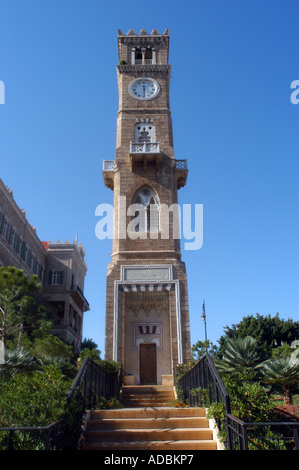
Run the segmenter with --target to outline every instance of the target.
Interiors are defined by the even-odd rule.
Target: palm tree
[[[281,357],[279,358],[272,358],[265,362],[261,368],[263,378],[263,382],[270,384],[275,384],[279,385],[282,389],[282,393],[285,405],[292,405],[292,397],[293,393],[292,390],[295,385],[298,384],[299,378],[299,368],[298,361],[293,357]]]
[[[5,351],[5,362],[2,364],[0,364],[0,377],[5,380],[6,380],[12,377],[16,374],[19,373],[31,372],[35,370],[40,370],[41,366],[41,362],[32,357],[29,352],[22,348],[12,350],[8,351]]]
[[[214,359],[217,368],[219,372],[233,374],[241,374],[243,378],[252,379],[256,372],[257,368],[259,368],[261,359],[257,348],[258,344],[254,338],[248,336],[243,338],[231,338],[227,339],[224,353],[222,359]]]

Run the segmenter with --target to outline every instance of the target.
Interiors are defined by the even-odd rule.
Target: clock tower
[[[162,35],[155,29],[149,34],[143,28],[138,35],[132,28],[126,35],[117,31],[119,63],[117,70],[119,102],[115,161],[103,161],[103,174],[105,185],[114,191],[114,211],[112,253],[107,275],[105,343],[105,358],[122,363],[125,383],[139,385],[158,384],[172,384],[177,364],[188,362],[191,358],[187,279],[185,265],[181,258],[178,195],[178,190],[186,184],[188,170],[186,160],[175,160],[173,142],[172,125],[169,96],[171,68],[168,63],[169,49],[169,33],[166,29]]]

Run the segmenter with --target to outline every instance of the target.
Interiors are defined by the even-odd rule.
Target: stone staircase
[[[173,387],[159,385],[145,386],[140,385],[138,386],[122,386],[122,402],[126,408],[139,407],[153,407],[170,406],[171,401],[175,401],[175,397]]]
[[[96,410],[88,412],[84,437],[84,448],[95,450],[216,450],[217,444],[213,439],[213,432],[209,427],[209,422],[205,415],[205,410],[201,408],[177,408],[169,406],[169,402],[175,398],[172,387],[152,386],[136,386],[134,387],[123,387],[123,401],[126,408],[109,410]]]

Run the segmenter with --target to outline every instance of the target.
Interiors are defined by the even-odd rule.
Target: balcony
[[[143,166],[146,171],[148,162],[154,162],[157,172],[160,168],[160,162],[161,158],[160,147],[160,143],[130,143],[131,170],[134,171],[136,162],[141,162],[139,165]],[[187,181],[188,172],[187,163],[187,159],[182,159],[178,160],[174,160],[174,164],[177,186],[177,190],[185,186]],[[102,169],[105,186],[109,188],[109,189],[114,190],[114,172],[116,168],[116,164],[115,160],[104,160]]]
[[[160,153],[160,142],[149,142],[135,143],[131,142],[130,145],[130,154],[153,154]]]
[[[182,160],[175,160],[175,170],[177,185],[177,189],[181,189],[180,188],[185,186],[187,179],[188,174],[187,161],[186,159]]]
[[[146,142],[136,143],[130,142],[130,148],[131,168],[133,172],[137,163],[140,162],[143,164],[143,169],[146,170],[148,162],[154,162],[157,170],[159,170],[160,166],[161,157],[160,148],[160,142]]]
[[[115,166],[115,162],[113,159],[112,161],[104,160],[102,170],[104,181],[105,186],[113,191],[114,189],[114,172],[116,165]]]
[[[90,310],[89,304],[82,291],[78,285],[72,285],[71,287],[70,294],[73,299],[81,311],[85,312]]]

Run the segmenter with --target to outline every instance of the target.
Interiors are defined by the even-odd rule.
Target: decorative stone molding
[[[117,362],[118,360],[118,349],[119,307],[119,294],[121,291],[126,292],[159,292],[163,290],[168,291],[175,290],[176,312],[177,334],[178,356],[178,362],[183,363],[181,312],[180,297],[180,289],[179,280],[173,280],[172,265],[148,265],[134,266],[121,266],[121,280],[114,282],[114,320],[113,343],[113,360]],[[156,306],[158,301],[158,300],[153,298]]]
[[[167,75],[170,73],[170,69],[171,69],[170,65],[164,64],[124,64],[122,65],[117,65],[117,69],[119,73],[125,73],[132,72],[136,73],[141,72],[151,73],[153,72],[162,74]]]
[[[162,264],[164,265],[139,265],[141,266],[133,265],[126,265],[121,267],[121,281],[163,281],[172,280],[173,276],[172,265]]]

